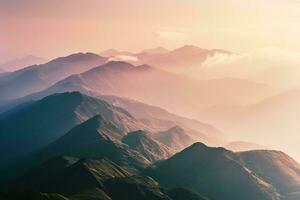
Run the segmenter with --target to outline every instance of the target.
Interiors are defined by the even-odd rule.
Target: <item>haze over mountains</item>
[[[245,80],[226,78],[228,79],[204,80],[196,80],[189,77],[168,72],[147,65],[135,66],[125,62],[113,61],[78,75],[71,76],[59,82],[51,88],[52,90],[63,87],[80,87],[86,90],[97,92],[101,94],[121,96],[141,101],[150,104],[159,106],[180,114],[190,116],[196,116],[195,110],[201,110],[216,105],[228,103],[229,104],[234,103],[243,105],[261,100],[268,96],[276,93],[276,90],[264,84],[260,84]],[[219,95],[224,89],[228,92]],[[171,103],[168,99],[172,97],[173,101]]]
[[[48,87],[52,84],[72,74],[80,73],[105,62],[106,58],[101,57],[95,54],[90,53],[82,54],[84,53],[79,53],[64,57],[58,58],[41,65],[33,65],[13,72],[1,78],[0,82],[1,100],[7,100],[21,97],[27,95],[31,93],[40,91]]]
[[[221,200],[225,199],[240,200],[292,200],[300,198],[300,165],[285,153],[267,149],[279,148],[295,155],[300,151],[297,142],[299,107],[299,90],[285,91],[274,86],[243,79],[230,77],[203,80],[190,76],[186,73],[191,68],[200,67],[212,57],[221,54],[230,56],[234,54],[224,50],[210,50],[188,45],[171,51],[160,47],[133,53],[115,50],[102,51],[101,56],[91,53],[78,53],[55,59],[43,64],[29,66],[0,76],[0,154],[1,160],[0,171],[2,175],[0,181],[2,187],[0,197],[5,199],[26,198],[71,199],[144,200]]]
[[[112,49],[107,50],[100,53],[101,56],[108,57],[112,60],[119,61],[124,61],[129,62],[135,65],[139,65],[148,64],[168,71],[175,72],[184,72],[194,67],[201,67],[201,64],[208,58],[217,54],[232,54],[231,52],[219,49],[206,49],[200,48],[196,46],[190,45],[186,45],[172,50],[168,50],[162,47],[155,48],[142,50],[142,51],[137,53],[133,53],[125,51],[120,51]]]
[[[25,67],[37,64],[41,64],[46,62],[46,59],[38,57],[31,55],[30,55],[20,58],[8,61],[4,63],[0,64],[0,69],[4,70],[2,71],[10,72],[18,70]]]

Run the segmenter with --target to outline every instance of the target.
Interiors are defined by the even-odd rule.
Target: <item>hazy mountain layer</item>
[[[300,113],[300,94],[299,90],[293,90],[276,95],[265,99],[257,103],[243,106],[225,106],[215,107],[207,110],[201,114],[200,120],[206,119],[210,123],[215,125],[226,133],[231,135],[231,138],[237,138],[244,141],[253,141],[269,147],[283,150],[287,152],[297,159],[299,159],[298,155],[300,150],[298,143],[298,134],[300,131],[299,117]],[[268,140],[261,140],[262,137],[272,137]],[[284,142],[283,141],[283,135],[285,135]]]
[[[82,53],[77,53],[64,57],[58,58],[44,64],[38,65],[33,65],[28,67],[24,66],[24,68],[11,73],[3,77],[0,77],[0,82],[1,100],[7,100],[16,98],[24,96],[30,94],[34,92],[40,91],[48,87],[52,84],[70,75],[80,73],[92,68],[93,67],[104,63],[106,59],[95,54],[89,53],[84,54]]]
[[[194,116],[198,115],[200,110],[216,105],[231,104],[245,104],[258,101],[269,95],[274,94],[274,90],[266,85],[238,79],[230,79],[232,78],[209,80],[197,80],[181,75],[171,73],[154,68],[147,65],[137,66],[137,67],[125,62],[109,62],[104,65],[92,69],[79,75],[75,75],[63,80],[54,87],[59,88],[66,86],[79,88],[89,91],[93,91],[102,94],[119,96],[137,100],[153,105],[159,106],[180,114]]]

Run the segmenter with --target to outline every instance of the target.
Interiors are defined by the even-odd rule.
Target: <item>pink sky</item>
[[[194,44],[206,48],[220,48],[232,50],[238,52],[243,52],[259,48],[274,46],[282,48],[287,47],[300,50],[299,34],[300,3],[296,0],[255,0],[250,2],[245,0],[183,0],[111,0],[107,1],[101,0],[6,0],[0,2],[0,59],[4,61],[10,58],[30,54],[49,58],[78,51],[89,51],[98,52],[104,49],[113,48],[136,51],[145,48],[157,46],[164,46],[170,48],[178,47],[184,44]]]

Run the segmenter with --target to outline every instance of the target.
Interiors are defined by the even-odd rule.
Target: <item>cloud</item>
[[[238,55],[217,53],[207,58],[206,61],[202,63],[201,67],[197,66],[190,68],[186,73],[191,76],[201,79],[207,79],[231,77],[236,78],[246,79],[254,81],[266,83],[278,87],[283,87],[289,89],[300,88],[300,81],[299,77],[300,71],[300,52],[289,48],[268,47],[264,48],[258,49],[250,53]]]
[[[209,67],[213,67],[217,65],[229,65],[234,63],[243,58],[243,56],[242,55],[234,54],[217,53],[212,56],[209,56],[202,64],[202,66]]]
[[[137,62],[138,60],[138,58],[134,56],[126,55],[120,55],[116,56],[109,58],[108,62],[109,61],[122,61],[133,62]]]

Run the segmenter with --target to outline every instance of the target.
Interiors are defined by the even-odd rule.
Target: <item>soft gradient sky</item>
[[[135,51],[145,48],[160,46],[172,48],[185,44],[192,44],[207,48],[221,48],[243,53],[254,49],[270,47],[289,48],[300,52],[300,0],[294,0],[171,0],[0,0],[0,61],[4,61],[10,58],[31,54],[48,58],[77,51],[89,51],[98,52],[104,49],[113,48]]]

